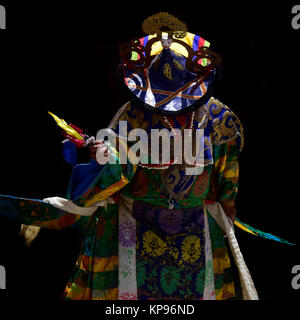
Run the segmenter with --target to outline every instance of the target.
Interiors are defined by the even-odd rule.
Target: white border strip
[[[216,221],[220,226],[227,234],[228,240],[233,257],[239,272],[240,279],[243,295],[243,300],[259,300],[257,292],[251,276],[243,257],[238,244],[237,240],[235,236],[233,227],[230,223],[220,203],[217,202],[213,204],[206,204],[208,212],[213,216]]]

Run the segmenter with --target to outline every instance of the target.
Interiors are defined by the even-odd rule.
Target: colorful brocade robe
[[[149,299],[197,299],[222,300],[232,298],[236,295],[232,272],[232,267],[224,237],[225,232],[216,216],[206,202],[212,202],[232,204],[236,198],[238,183],[238,157],[243,145],[243,130],[241,124],[232,111],[216,99],[211,98],[206,104],[194,111],[193,127],[204,129],[204,167],[199,175],[185,175],[185,165],[175,164],[159,170],[155,168],[133,165],[129,160],[127,164],[107,164],[102,166],[93,160],[88,164],[79,164],[74,167],[66,199],[47,198],[42,201],[16,198],[2,196],[0,203],[0,213],[13,218],[24,224],[41,226],[46,228],[59,229],[75,224],[81,228],[84,233],[84,239],[81,250],[63,295],[66,299],[85,300],[124,299],[138,300]],[[125,120],[129,130],[141,128],[148,132],[152,129],[169,129],[168,122],[174,128],[182,130],[188,127],[192,113],[167,118],[167,123],[163,116],[141,109],[130,102],[122,107],[111,122],[110,127],[118,136],[118,123]]]

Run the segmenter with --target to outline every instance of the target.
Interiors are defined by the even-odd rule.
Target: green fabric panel
[[[118,286],[118,269],[104,272],[96,272],[94,273],[90,271],[85,271],[78,268],[75,268],[71,278],[70,279],[71,282],[74,282],[75,285],[79,285],[81,287],[87,287],[92,289],[93,290],[104,290],[108,289],[115,288]]]
[[[86,230],[85,239],[83,244],[82,253],[88,256],[101,257],[109,257],[118,254],[118,204],[107,204],[107,210],[103,207],[101,208],[91,217]]]
[[[141,196],[136,196],[132,195],[131,187],[132,188],[131,182],[125,186],[122,192],[124,195],[134,200],[141,201],[153,204],[153,205],[168,208],[170,204],[169,201],[170,193],[165,187],[161,179],[161,170],[150,170],[145,168],[138,170],[143,170],[144,174],[143,176],[144,182],[147,186],[147,192]],[[196,184],[196,178],[192,185],[181,200],[177,199],[175,206],[176,209],[185,208],[193,208],[198,206],[202,206],[204,198],[206,198],[209,191],[209,182],[212,169],[212,165],[205,166],[205,172],[208,176],[208,183],[201,197],[194,193],[194,189]]]
[[[227,284],[232,283],[234,281],[233,276],[232,268],[228,268],[224,269],[224,283]]]
[[[208,215],[209,232],[210,230],[211,240],[211,246],[212,252],[217,248],[224,248],[225,246],[225,242],[224,238],[223,231],[221,228],[212,216],[211,216],[208,211],[207,217]]]

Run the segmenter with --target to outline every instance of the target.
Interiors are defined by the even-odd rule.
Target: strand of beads
[[[169,168],[171,166],[169,165],[159,165],[155,166],[144,164],[140,164],[138,165],[144,168],[160,170]],[[163,118],[171,130],[174,136],[174,139],[176,139],[180,136],[181,138],[181,133],[179,136],[177,131],[171,124],[166,116],[163,117]],[[188,134],[190,138],[192,135],[192,130],[194,126],[194,122],[195,112],[194,110],[191,115],[190,124],[188,130],[189,128],[189,132]],[[187,165],[191,165],[194,166],[198,164],[196,164],[190,161],[185,161]],[[177,158],[173,161],[172,165],[178,163],[178,159]]]
[[[191,137],[192,137],[192,131],[194,123],[194,121],[195,111],[193,111],[191,115],[191,117],[190,124],[188,130],[189,128],[188,136]],[[164,116],[164,120],[168,125],[172,132],[173,132],[175,138],[177,136],[177,132],[176,131],[172,125],[168,120],[166,116]],[[194,165],[195,164],[191,161],[186,160],[186,153],[184,149],[184,159],[186,163],[186,164],[190,165]],[[177,161],[175,162],[178,162],[178,159],[176,159]]]
[[[165,116],[164,115],[164,120],[168,125],[173,133],[177,132],[176,131],[169,121],[167,117]],[[195,111],[193,111],[191,115],[191,117],[189,129],[192,129],[194,124]]]

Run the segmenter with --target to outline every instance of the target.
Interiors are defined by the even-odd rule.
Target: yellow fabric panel
[[[239,168],[236,161],[235,163],[234,161],[233,165],[229,166],[229,168],[225,170],[224,171],[223,177],[226,179],[234,179],[236,178],[237,180],[239,173]]]
[[[117,300],[118,298],[118,288],[111,288],[113,289],[103,290],[94,290],[93,293],[93,300]]]
[[[92,291],[90,288],[86,287],[82,287],[73,283],[68,283],[65,289],[64,293],[66,298],[74,300],[90,300],[92,295]]]
[[[225,155],[222,157],[221,157],[216,161],[214,166],[216,167],[214,168],[218,168],[217,171],[219,172],[223,172],[225,169],[227,156]]]
[[[86,207],[91,206],[96,202],[101,201],[106,199],[110,196],[118,191],[122,188],[129,183],[129,181],[126,177],[122,175],[121,180],[114,184],[110,186],[104,190],[98,193],[89,200],[86,201],[85,206]]]
[[[230,268],[230,260],[227,252],[226,249],[222,248],[216,248],[213,252],[213,263],[214,273],[221,274],[224,272],[224,269],[229,268]]]
[[[215,291],[215,294],[216,300],[225,300],[227,299],[235,296],[235,289],[234,282],[232,282],[228,284],[224,284],[222,288]]]
[[[68,283],[66,288],[65,291],[65,298],[71,299],[74,300],[117,300],[118,298],[118,288],[114,288],[106,290],[92,290],[89,288],[85,288],[74,284]]]
[[[79,268],[84,271],[101,272],[115,270],[117,265],[118,265],[118,255],[110,257],[100,257],[102,258],[96,257],[92,257],[82,254],[80,258]]]

